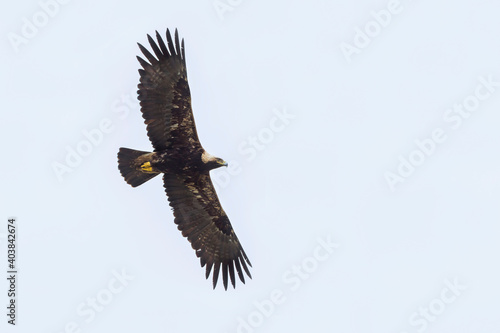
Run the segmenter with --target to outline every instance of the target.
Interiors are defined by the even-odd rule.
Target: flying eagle
[[[147,60],[137,57],[143,69],[139,69],[140,79],[138,94],[142,114],[154,152],[145,152],[121,147],[118,153],[118,166],[121,174],[131,187],[136,187],[162,173],[164,186],[178,228],[191,244],[203,268],[206,264],[206,278],[208,279],[213,267],[213,289],[216,285],[221,267],[224,287],[227,291],[228,274],[234,289],[235,285],[235,269],[241,281],[245,283],[243,271],[251,278],[247,265],[251,264],[240,243],[220,203],[209,174],[210,170],[228,165],[225,161],[206,152],[199,141],[193,115],[186,68],[184,40],[179,44],[177,28],[175,32],[175,44],[168,29],[166,35],[167,45],[156,31],[157,44],[150,35],[146,35],[154,55],[139,43],[137,44]]]

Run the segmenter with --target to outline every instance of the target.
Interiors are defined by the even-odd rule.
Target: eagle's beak
[[[228,165],[228,163],[224,161],[222,164],[223,166],[227,167]]]

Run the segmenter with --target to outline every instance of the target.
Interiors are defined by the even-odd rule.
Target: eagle
[[[180,43],[177,29],[173,40],[169,30],[166,30],[166,44],[160,35],[156,30],[157,43],[148,33],[147,38],[154,55],[138,42],[139,48],[147,60],[137,56],[138,61],[142,67],[139,71],[138,97],[144,122],[147,126],[147,134],[153,146],[153,153],[121,147],[118,153],[118,167],[121,174],[129,185],[136,187],[162,173],[163,182],[166,194],[174,216],[174,221],[183,236],[187,238],[200,261],[202,267],[206,266],[206,278],[208,279],[213,268],[213,288],[215,289],[221,268],[224,287],[227,291],[228,277],[235,289],[235,269],[241,282],[246,283],[243,271],[251,278],[250,272],[248,268],[251,264],[231,225],[230,221],[222,207],[217,195],[210,176],[210,170],[229,165],[223,159],[210,155],[202,146],[197,134],[191,103],[191,99],[187,76],[184,39]]]

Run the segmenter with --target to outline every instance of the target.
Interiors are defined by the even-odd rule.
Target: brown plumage
[[[186,70],[184,40],[180,44],[177,29],[175,33],[175,43],[167,29],[166,37],[167,45],[156,31],[157,44],[148,34],[148,40],[154,55],[139,43],[139,47],[147,60],[137,57],[141,65],[138,95],[149,138],[154,148],[153,153],[124,148],[120,148],[118,155],[119,170],[127,183],[134,187],[138,186],[159,174],[164,173],[163,178],[164,186],[175,217],[174,221],[184,237],[188,239],[200,260],[202,267],[206,266],[206,279],[213,269],[213,288],[217,284],[219,273],[222,268],[223,288],[227,289],[228,277],[235,288],[235,269],[241,281],[245,282],[243,271],[251,278],[247,265],[251,265],[220,203],[209,174],[209,170],[228,165],[223,160],[207,153],[199,142],[191,106],[191,100]]]

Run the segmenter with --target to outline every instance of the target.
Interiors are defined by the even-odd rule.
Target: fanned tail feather
[[[140,167],[145,158],[140,159],[138,158],[151,153],[122,147],[118,153],[118,167],[122,176],[123,176],[126,182],[133,187],[136,187],[153,178],[160,173],[149,173],[141,171]]]

